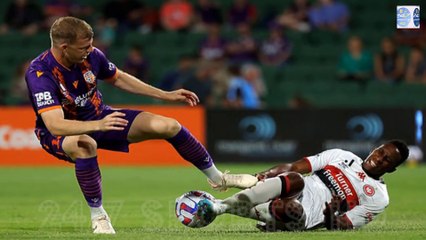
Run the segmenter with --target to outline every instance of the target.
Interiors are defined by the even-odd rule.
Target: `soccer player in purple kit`
[[[185,102],[191,106],[196,106],[199,100],[196,94],[184,89],[173,91],[164,91],[149,85],[138,79],[116,68],[114,64],[109,61],[101,51],[93,46],[93,31],[90,25],[80,19],[72,17],[63,17],[56,20],[52,25],[50,30],[51,48],[40,55],[32,61],[26,73],[26,79],[33,108],[36,114],[36,123],[35,132],[44,150],[60,159],[75,163],[75,171],[77,180],[83,194],[90,208],[93,233],[115,234],[107,213],[102,205],[101,175],[97,160],[97,149],[101,148],[115,151],[129,152],[128,145],[150,139],[166,139],[184,159],[190,162],[203,172],[214,187],[220,188],[233,187],[246,188],[246,184],[253,184],[257,179],[253,176],[246,174],[229,174],[223,173],[216,168],[211,157],[204,147],[191,134],[188,130],[173,119],[142,111],[127,109],[114,109],[104,104],[100,93],[97,88],[98,79],[106,81],[116,87],[132,93],[169,101]]]

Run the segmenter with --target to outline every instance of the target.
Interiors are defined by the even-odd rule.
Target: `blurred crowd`
[[[347,34],[350,30],[350,9],[343,1],[331,0],[294,0],[287,6],[273,11],[269,14],[261,16],[256,6],[256,1],[244,0],[232,0],[231,6],[224,10],[216,0],[166,0],[156,8],[138,0],[107,0],[98,8],[68,0],[48,0],[42,5],[30,0],[13,0],[7,8],[3,22],[0,28],[0,35],[10,32],[20,32],[25,35],[29,35],[48,30],[52,22],[58,17],[70,15],[85,19],[94,27],[95,33],[94,45],[107,53],[115,41],[129,31],[150,34],[154,32],[170,31],[182,34],[194,32],[206,35],[199,44],[197,53],[181,56],[173,69],[164,73],[160,80],[154,84],[166,90],[174,90],[182,87],[196,92],[199,96],[202,104],[212,107],[247,108],[257,109],[264,107],[268,90],[264,79],[262,70],[264,66],[283,69],[292,64],[294,44],[285,33],[293,30],[303,34],[315,31],[322,31],[337,34]],[[379,81],[394,84],[402,81],[426,83],[426,61],[425,52],[426,38],[425,23],[421,22],[422,29],[417,31],[407,30],[397,30],[394,36],[385,37],[380,44],[380,51],[372,52],[364,47],[361,36],[352,36],[348,39],[346,51],[342,52],[336,71],[336,78],[342,81],[354,81],[364,84],[370,81]],[[131,47],[121,68],[145,81],[149,82],[150,59],[146,59],[142,46],[137,44]],[[18,93],[11,95],[19,97],[19,89],[25,92],[22,82],[25,66],[29,62],[25,62],[16,72],[14,88]],[[292,107],[304,107],[312,105],[300,96],[296,96],[285,105]],[[252,32],[255,28],[268,29],[268,35],[260,39],[254,36]],[[411,50],[407,59],[399,50],[401,46],[409,46]],[[223,31],[234,32],[233,36],[230,40],[224,36]],[[28,103],[24,98],[22,104]]]
[[[338,72],[339,80],[355,81],[362,85],[364,85],[373,80],[391,84],[396,84],[402,81],[410,83],[421,83],[426,84],[426,58],[425,54],[426,40],[426,35],[425,31],[415,31],[421,34],[415,37],[412,36],[413,30],[399,30],[394,37],[384,37],[380,43],[380,50],[375,53],[365,49],[362,38],[358,36],[353,36],[348,39],[346,52],[342,53],[339,61]],[[400,45],[408,45],[410,49],[408,58],[406,59],[399,49]],[[406,36],[407,32],[410,35]]]

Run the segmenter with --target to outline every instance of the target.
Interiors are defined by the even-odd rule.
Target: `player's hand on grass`
[[[197,95],[194,93],[188,90],[184,89],[178,89],[178,90],[167,92],[166,93],[166,99],[164,100],[173,101],[186,102],[187,104],[191,106],[195,106],[199,103],[199,99]]]
[[[114,112],[106,116],[102,119],[98,121],[99,125],[99,129],[100,131],[119,130],[124,130],[128,123],[128,120],[124,119],[125,113],[119,112]]]
[[[331,200],[327,205],[331,211],[333,213],[338,212],[340,208],[342,201],[342,200],[338,195],[334,195],[334,193]]]
[[[341,207],[342,200],[339,196],[335,195],[333,195],[331,200],[330,203],[325,202],[325,208],[323,212],[324,216],[324,221],[325,225],[328,230],[334,229],[338,229],[337,219],[339,215],[340,205]]]

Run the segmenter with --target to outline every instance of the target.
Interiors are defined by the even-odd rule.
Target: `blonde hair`
[[[83,20],[73,17],[68,16],[66,17],[62,17],[57,19],[52,25],[50,29],[50,37],[52,45],[57,44],[66,43],[70,44],[75,42],[79,39],[91,39],[94,35],[92,27],[88,23]]]

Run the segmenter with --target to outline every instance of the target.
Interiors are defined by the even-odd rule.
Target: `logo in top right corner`
[[[418,7],[414,9],[413,14],[413,22],[415,27],[420,28],[420,7],[419,9]]]
[[[419,29],[420,27],[420,6],[414,5],[398,5],[396,11],[396,21],[397,29]]]

